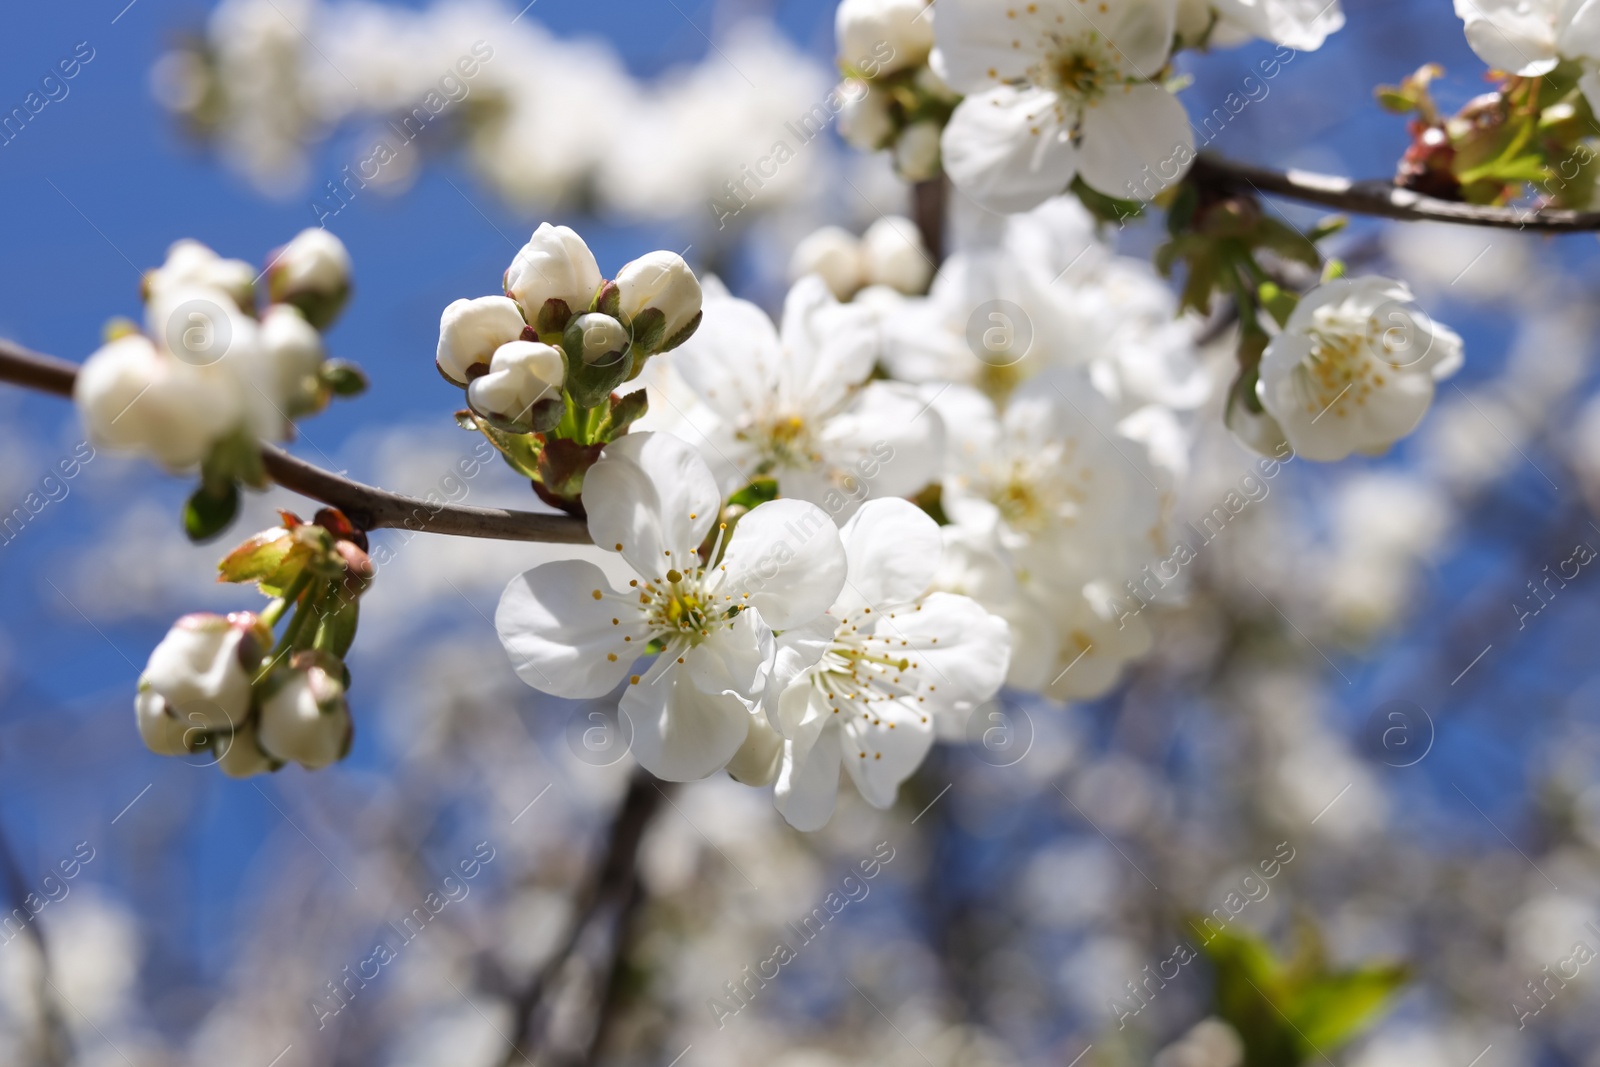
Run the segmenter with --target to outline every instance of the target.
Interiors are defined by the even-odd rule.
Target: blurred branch
[[[930,180],[917,183],[912,187],[912,204],[914,220],[919,230],[925,248],[935,264],[942,263],[945,257],[944,234],[948,194],[948,179],[941,174]]]
[[[1190,173],[1191,180],[1204,187],[1228,191],[1275,195],[1351,213],[1407,221],[1428,221],[1545,232],[1600,232],[1600,212],[1477,205],[1436,199],[1397,186],[1386,180],[1353,181],[1346,178],[1299,171],[1280,172],[1203,154],[1197,158]]]
[[[24,877],[4,832],[0,828],[0,879],[4,884],[6,897],[12,903],[12,910],[22,910],[30,919],[22,925],[21,933],[34,947],[38,954],[39,978],[37,989],[40,1009],[39,1032],[39,1061],[49,1067],[65,1067],[73,1059],[64,1023],[61,1017],[54,985],[50,978],[50,960],[45,939],[24,900],[29,894]]]
[[[646,829],[664,801],[668,786],[658,782],[644,770],[636,767],[612,823],[600,863],[577,899],[576,917],[566,940],[512,1001],[517,1036],[500,1064],[509,1067],[532,1061],[522,1048],[525,1044],[539,1063],[584,1065],[592,1060],[618,960],[633,913],[642,898],[637,876],[638,851]],[[553,1019],[556,1004],[569,1001],[566,988],[585,984],[584,1010],[569,1018]],[[549,1045],[549,1058],[543,1055],[544,1046]]]
[[[314,466],[270,444],[260,446],[265,470],[277,484],[307,497],[341,509],[360,529],[401,528],[416,531],[478,538],[582,544],[591,542],[584,522],[568,516],[457,505],[439,505],[356,482]],[[31,351],[0,337],[0,381],[70,398],[79,368],[70,362]]]

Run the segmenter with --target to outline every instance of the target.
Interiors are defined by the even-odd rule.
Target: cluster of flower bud
[[[518,252],[503,276],[503,295],[457,300],[444,308],[435,362],[443,378],[465,389],[468,407],[463,424],[481,429],[519,470],[544,489],[565,482],[594,456],[595,447],[623,432],[644,410],[643,391],[618,398],[613,391],[639,375],[650,357],[678,347],[696,331],[702,318],[700,281],[679,254],[658,250],[625,264],[613,279],[603,277],[593,252],[573,229],[544,223]],[[551,441],[573,442],[583,450],[549,446]],[[541,434],[533,445],[524,438]]]
[[[198,241],[182,240],[171,246],[165,263],[144,276],[141,295],[145,306],[144,327],[119,319],[107,326],[106,343],[85,362],[76,379],[74,398],[90,439],[96,446],[146,455],[174,472],[202,468],[205,480],[197,509],[210,517],[191,521],[190,532],[199,536],[217,532],[237,507],[237,483],[264,485],[255,446],[258,441],[283,441],[292,436],[294,420],[320,411],[334,395],[356,395],[366,386],[360,371],[348,363],[327,359],[321,331],[331,324],[349,294],[349,256],[337,238],[323,230],[310,228],[272,255],[264,272],[268,302],[258,308],[258,274],[247,262],[222,258]]]
[[[909,182],[929,181],[940,173],[940,136],[959,97],[927,64],[934,45],[934,5],[925,0],[843,0],[836,11],[836,35],[839,67],[845,78],[839,94],[848,103],[840,116],[839,134],[853,146],[866,151],[891,150],[897,171]]]
[[[233,778],[275,771],[291,761],[315,770],[342,759],[348,752],[354,731],[345,696],[349,681],[343,659],[355,636],[359,600],[374,573],[364,538],[341,513],[329,509],[307,524],[288,512],[281,513],[282,525],[255,535],[230,553],[219,566],[223,581],[252,582],[274,599],[261,613],[195,614],[181,618],[153,651],[139,681],[135,707],[140,735],[153,753],[176,756],[204,756]],[[274,643],[274,627],[288,615],[281,638]]]
[[[905,217],[885,217],[875,221],[860,238],[836,225],[818,229],[800,242],[791,257],[789,271],[791,282],[809,274],[819,274],[838,299],[844,302],[865,288],[884,286],[908,296],[921,295],[926,291],[934,269],[933,260],[915,223]]]

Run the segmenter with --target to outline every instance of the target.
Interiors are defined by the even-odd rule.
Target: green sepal
[[[319,380],[333,395],[345,398],[350,398],[358,396],[365,392],[369,385],[368,378],[359,366],[351,362],[338,359],[332,359],[325,362],[319,372]]]

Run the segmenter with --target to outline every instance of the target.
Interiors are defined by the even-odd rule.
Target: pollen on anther
[[[618,656],[614,653],[608,653],[607,656],[608,661],[612,662],[616,662],[618,660]]]
[[[639,583],[637,579],[634,579],[629,582],[630,587],[637,587]]]
[[[630,684],[635,685],[639,683],[640,679],[640,675],[631,675],[630,678]]]
[[[678,657],[676,661],[679,664],[683,664],[685,661],[684,657]]]
[[[617,551],[620,552],[622,551],[622,542],[618,540],[617,545]]]
[[[612,618],[612,625],[619,625],[620,623],[618,618]]]
[[[697,514],[692,512],[689,515],[690,519],[693,520],[697,518]]]
[[[603,596],[601,590],[596,589],[592,591],[592,595],[593,599],[597,600],[601,600]]]
[[[632,639],[631,636],[625,636],[624,638],[625,642],[631,642]]]

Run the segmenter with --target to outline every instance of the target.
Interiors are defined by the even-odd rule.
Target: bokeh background
[[[1209,912],[1283,846],[1294,858],[1234,922],[1286,951],[1309,923],[1336,967],[1405,960],[1413,977],[1373,1029],[1328,1060],[1368,1067],[1600,1065],[1600,984],[1591,972],[1529,992],[1581,942],[1600,952],[1600,806],[1596,563],[1543,585],[1583,545],[1600,550],[1600,417],[1594,409],[1595,239],[1356,222],[1339,247],[1350,261],[1408,279],[1427,311],[1464,334],[1469,358],[1416,435],[1382,459],[1288,465],[1203,554],[1186,604],[1162,610],[1157,649],[1111,697],[1086,707],[1007,699],[988,744],[942,747],[886,814],[847,796],[826,831],[792,832],[761,794],[721,778],[677,789],[659,808],[641,847],[639,900],[605,989],[555,1004],[556,1019],[599,1020],[599,1062],[646,1065],[1146,1064],[1215,1008],[1209,963],[1189,964],[1135,1015],[1126,985],[1172,954],[1186,914]],[[17,1064],[488,1065],[507,1062],[519,994],[562,942],[632,768],[623,748],[594,744],[602,709],[541,697],[516,682],[489,622],[504,581],[555,549],[377,533],[396,553],[369,598],[352,666],[355,750],[335,769],[240,782],[145,751],[132,724],[132,688],[149,650],[179,613],[254,606],[254,594],[211,582],[218,546],[188,546],[178,521],[186,483],[105,453],[46,484],[83,441],[69,404],[0,388],[0,514],[39,491],[54,499],[0,544],[0,811],[9,893],[51,897],[28,933],[0,942],[0,1061]],[[705,203],[831,84],[833,5],[822,0],[539,0],[529,7],[480,5],[500,61],[543,70],[547,122],[529,160],[488,159],[440,124],[391,190],[364,192],[328,222],[356,262],[356,296],[331,336],[332,352],[366,367],[372,391],[302,425],[297,455],[378,485],[478,504],[531,505],[526,486],[493,464],[468,481],[452,472],[476,443],[450,419],[460,397],[431,366],[439,311],[453,298],[494,292],[516,246],[544,219],[577,226],[607,269],[662,246],[774,308],[793,241],[824,221],[859,228],[909,202],[882,159],[862,159],[828,134],[727,233]],[[0,335],[78,361],[95,348],[107,318],[139,314],[138,277],[184,235],[253,262],[315,220],[311,199],[368,145],[382,111],[356,107],[287,157],[195,138],[157,98],[183,96],[167,53],[207,27],[209,4],[160,0],[10,6],[0,36],[0,109],[10,110],[83,41],[94,57],[0,154]],[[1364,177],[1388,175],[1408,140],[1402,121],[1377,109],[1371,90],[1433,60],[1448,69],[1436,92],[1450,111],[1484,88],[1445,0],[1344,0],[1348,26],[1317,53],[1299,55],[1211,143],[1231,157]],[[252,6],[327,81],[457,54],[448,44],[370,34],[332,59],[318,51],[315,5],[267,0]],[[587,149],[570,115],[632,127],[627,172],[681,181],[556,196],[518,169]],[[867,889],[736,1013],[727,989],[863,863],[889,855]],[[490,854],[475,879],[334,1014],[329,991],[461,863]],[[1207,513],[1253,466],[1212,405],[1203,413],[1182,518]],[[1273,45],[1185,58],[1191,117],[1217,107]],[[621,109],[596,108],[562,66],[603,61],[639,83]],[[272,507],[313,508],[276,491],[252,500],[236,534],[270,525]],[[1146,255],[1160,237],[1148,223],[1114,235],[1126,253]],[[738,121],[748,125],[750,152],[716,135]]]

